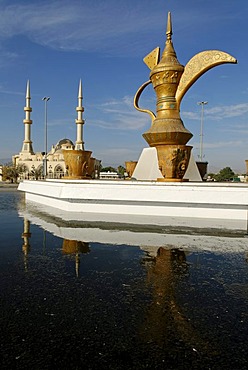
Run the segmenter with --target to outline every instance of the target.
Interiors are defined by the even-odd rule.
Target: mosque
[[[63,150],[84,150],[83,133],[83,127],[84,121],[83,116],[84,108],[82,104],[83,97],[82,90],[82,82],[81,79],[79,83],[78,100],[78,106],[76,107],[77,117],[75,121],[77,128],[77,134],[75,144],[69,139],[65,138],[59,141],[56,145],[52,145],[51,149],[47,154],[44,152],[34,152],[31,137],[31,128],[32,122],[31,115],[32,109],[30,103],[31,98],[30,89],[30,81],[27,82],[26,95],[26,103],[24,108],[25,118],[23,121],[24,125],[24,138],[21,152],[18,154],[12,157],[13,166],[21,168],[20,179],[42,179],[45,173],[47,178],[53,178],[58,179],[64,177],[66,174],[66,167],[64,159]],[[91,172],[90,176],[93,178],[98,177],[100,171],[101,161],[91,157]],[[46,163],[47,171],[44,173],[44,163]]]

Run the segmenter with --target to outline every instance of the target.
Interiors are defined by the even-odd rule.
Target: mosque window
[[[54,172],[54,178],[57,178],[58,179],[63,177],[64,176],[64,172],[62,167],[59,165],[55,167]]]

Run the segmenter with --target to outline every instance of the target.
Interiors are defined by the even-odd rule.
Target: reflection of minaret
[[[82,105],[83,96],[82,91],[82,83],[81,78],[79,84],[78,101],[78,105],[76,108],[77,114],[78,116],[76,120],[75,120],[77,127],[77,138],[75,144],[75,150],[84,150],[83,133],[83,123],[84,125],[83,115],[84,109]]]
[[[32,146],[31,135],[31,128],[32,120],[30,119],[30,115],[32,111],[32,109],[30,106],[30,99],[31,101],[30,92],[30,84],[28,79],[27,83],[26,98],[26,105],[24,108],[25,114],[25,118],[23,121],[23,122],[25,126],[25,135],[22,148],[22,153],[27,153],[34,154]]]
[[[22,250],[24,254],[24,266],[26,271],[28,270],[27,257],[30,250],[29,238],[31,237],[30,228],[30,221],[24,218],[24,230],[22,234],[23,241]]]
[[[76,276],[79,277],[80,260],[80,256],[79,253],[76,253],[75,258],[75,266]]]
[[[80,253],[88,253],[90,252],[89,243],[73,240],[64,239],[62,248],[63,254],[70,254],[75,255],[75,266],[76,274],[77,278],[79,276],[80,260]]]

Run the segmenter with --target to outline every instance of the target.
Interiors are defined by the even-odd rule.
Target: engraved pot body
[[[90,159],[89,157],[88,166],[86,170],[86,176],[90,178],[94,178],[95,170],[95,165],[96,159],[91,157]]]
[[[158,158],[159,168],[164,178],[157,180],[160,181],[188,181],[183,179],[184,175],[187,169],[190,157],[192,146],[180,145],[161,145],[156,147],[157,151]]]
[[[63,150],[63,153],[66,166],[69,175],[64,178],[71,179],[82,179],[87,177],[87,172],[88,162],[90,158],[92,152],[90,151],[78,150]]]
[[[136,161],[127,161],[126,163],[125,161],[126,171],[128,175],[128,177],[130,177],[131,178],[134,171],[138,162]]]

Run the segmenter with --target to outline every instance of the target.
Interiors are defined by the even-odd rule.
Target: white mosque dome
[[[65,138],[61,140],[56,144],[55,148],[55,152],[56,151],[63,149],[67,149],[69,150],[74,149],[74,143],[69,139]]]

